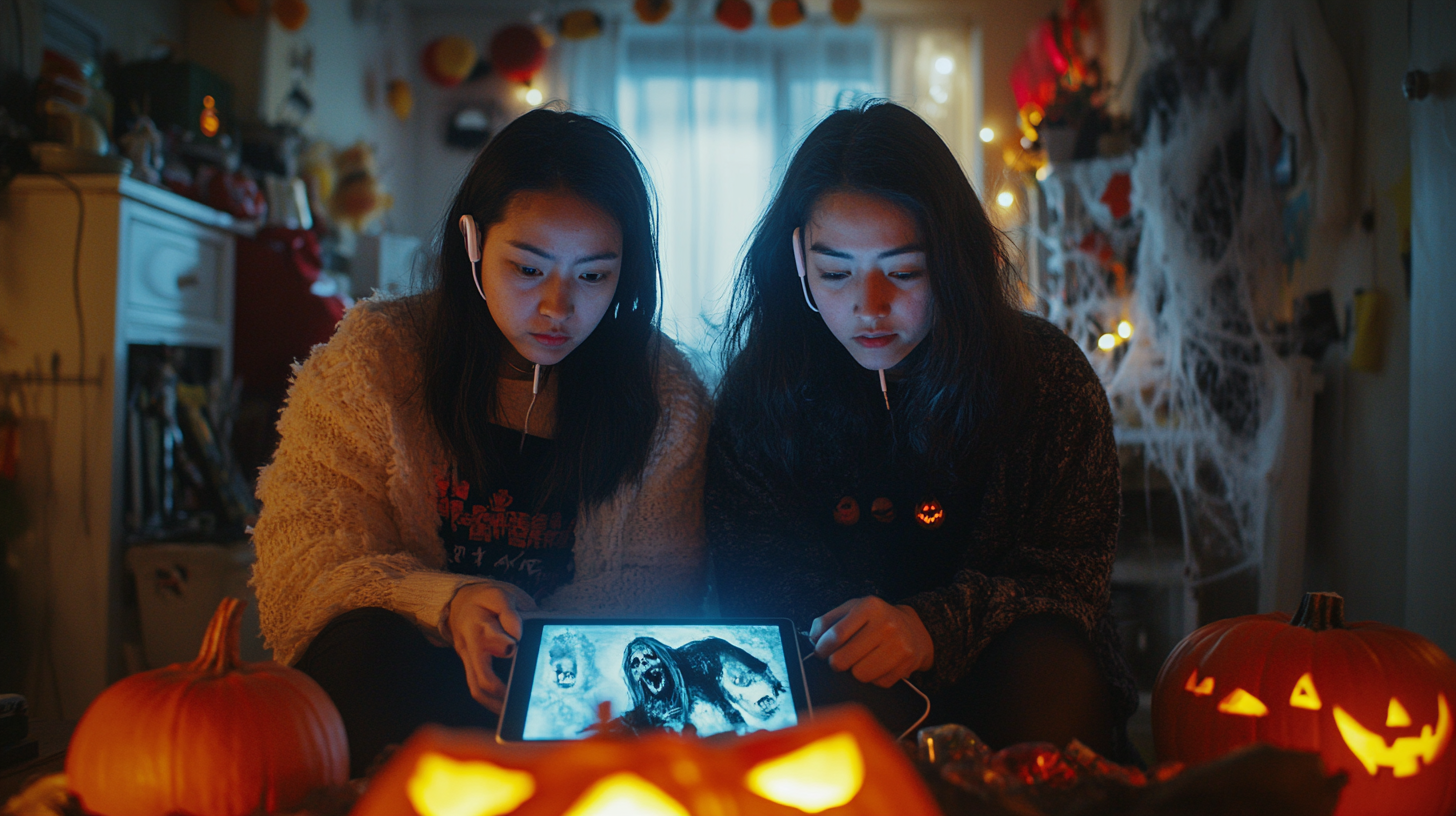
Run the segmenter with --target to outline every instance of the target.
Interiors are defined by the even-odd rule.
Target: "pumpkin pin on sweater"
[[[225,597],[208,625],[197,660],[132,675],[110,686],[88,707],[71,738],[66,759],[66,778],[86,811],[111,816],[152,816],[175,813],[239,816],[260,811],[271,813],[295,810],[315,788],[346,784],[349,748],[341,717],[326,693],[306,674],[273,662],[245,663],[239,659],[239,628],[244,601]]]
[[[1336,815],[1449,816],[1456,805],[1456,753],[1451,744],[1456,728],[1451,707],[1456,700],[1456,664],[1439,648],[1417,634],[1375,622],[1344,622],[1343,598],[1333,593],[1308,593],[1293,619],[1283,612],[1244,616],[1207,624],[1183,640],[1165,662],[1155,685],[1152,712],[1158,758],[1196,764],[1254,742],[1319,753],[1328,771],[1344,771],[1348,779]]]
[[[917,524],[925,529],[936,529],[942,526],[945,516],[944,508],[935,497],[926,497],[917,503],[914,515]]]
[[[835,522],[844,526],[853,526],[860,520],[860,509],[856,499],[851,496],[844,496],[837,503],[833,514]]]

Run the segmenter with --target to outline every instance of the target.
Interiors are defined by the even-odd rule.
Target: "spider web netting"
[[[1042,183],[1049,218],[1037,238],[1048,260],[1042,290],[1050,318],[1081,345],[1108,391],[1121,442],[1142,445],[1145,466],[1164,473],[1178,501],[1188,584],[1193,588],[1260,568],[1272,474],[1281,448],[1289,370],[1259,326],[1268,324],[1269,304],[1278,302],[1281,232],[1272,196],[1258,184],[1246,184],[1243,89],[1222,90],[1211,80],[1208,90],[1152,124],[1135,155],[1063,164]],[[1118,338],[1118,325],[1126,319],[1134,331],[1129,339]]]

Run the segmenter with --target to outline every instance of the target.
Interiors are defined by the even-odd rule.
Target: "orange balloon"
[[[839,23],[843,25],[849,25],[854,23],[862,11],[862,5],[861,0],[832,0],[830,7],[831,16]]]
[[[306,0],[273,0],[272,10],[274,16],[282,27],[289,31],[296,31],[302,28],[307,21],[310,13],[310,8]]]
[[[768,11],[768,20],[771,26],[777,28],[784,28],[793,26],[805,20],[805,10],[800,0],[774,0],[771,4]]]

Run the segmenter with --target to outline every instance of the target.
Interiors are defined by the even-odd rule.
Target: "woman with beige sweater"
[[[360,775],[384,746],[400,741],[422,722],[492,727],[506,689],[491,660],[510,657],[521,631],[521,613],[536,609],[608,614],[696,614],[705,589],[702,502],[705,444],[710,415],[706,393],[684,358],[656,329],[658,275],[651,200],[637,159],[618,132],[586,116],[538,109],[515,120],[488,144],[461,185],[441,235],[433,288],[411,299],[362,301],[345,317],[333,339],[299,367],[280,424],[282,443],[258,482],[263,511],[253,533],[259,559],[253,573],[264,634],[277,659],[312,675],[339,706],[350,738],[353,774]]]

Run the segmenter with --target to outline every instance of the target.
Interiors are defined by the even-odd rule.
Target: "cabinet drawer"
[[[142,206],[124,208],[122,272],[127,282],[127,304],[130,309],[170,323],[200,321],[225,322],[224,266],[228,261],[229,242],[226,236],[182,218]]]

